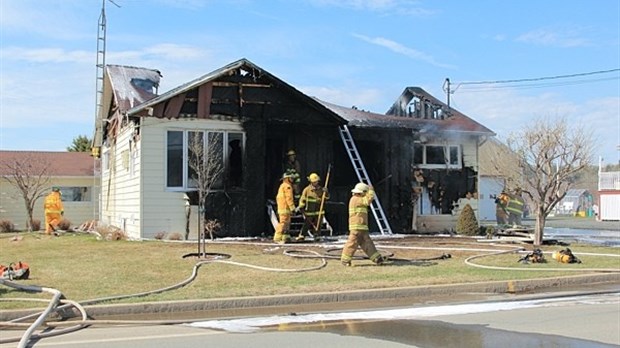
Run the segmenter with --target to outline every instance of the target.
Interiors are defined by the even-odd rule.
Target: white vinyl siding
[[[234,122],[190,119],[174,120],[151,118],[145,118],[142,123],[140,135],[141,143],[142,202],[141,231],[141,238],[153,238],[159,231],[167,234],[176,233],[185,234],[185,203],[183,196],[185,189],[175,189],[167,188],[167,131],[210,130],[231,131],[242,132],[241,124]],[[197,215],[192,211],[192,219],[196,219]]]
[[[51,177],[50,186],[69,187],[86,187],[90,190],[93,190],[94,200],[87,201],[63,202],[65,213],[63,217],[71,222],[71,227],[76,227],[87,221],[98,219],[98,199],[97,184],[95,177]],[[12,222],[18,230],[25,230],[27,225],[27,214],[23,199],[20,192],[4,178],[0,177],[0,220],[8,220]],[[44,229],[44,223],[45,219],[43,206],[44,200],[44,196],[35,202],[33,214],[33,218],[41,221],[41,228]]]
[[[102,219],[104,223],[117,227],[125,231],[130,238],[139,238],[140,232],[140,189],[139,164],[140,158],[134,158],[134,152],[139,151],[140,143],[134,139],[134,126],[122,128],[114,146],[106,149],[109,156],[109,170],[103,173],[101,185]]]

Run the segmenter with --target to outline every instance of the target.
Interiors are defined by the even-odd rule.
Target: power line
[[[615,80],[619,80],[620,76],[616,77],[611,77],[592,79],[577,80],[573,81],[556,82],[536,83],[515,85],[489,86],[474,86],[470,85],[465,87],[461,91],[462,93],[479,92],[502,89],[510,88],[511,89],[529,89],[538,88],[557,87],[583,84],[606,81]],[[457,89],[455,88],[452,92],[453,92]]]
[[[468,88],[468,92],[476,92],[495,89],[504,88],[526,89],[531,88],[540,88],[554,86],[561,86],[587,83],[608,80],[619,79],[620,75],[617,77],[579,80],[575,81],[543,83],[536,83],[524,85],[490,86],[488,85],[516,84],[526,82],[532,82],[570,78],[587,76],[611,73],[620,71],[620,67],[615,69],[603,70],[581,73],[533,78],[529,78],[505,80],[473,81],[469,81],[457,83],[456,87],[452,88],[453,84],[448,77],[444,82],[443,89],[447,97],[447,105],[450,106],[450,95],[462,86],[487,85],[485,86]]]
[[[579,73],[566,75],[560,75],[544,77],[532,78],[519,79],[507,80],[483,81],[477,81],[461,82],[457,84],[457,88],[461,85],[489,84],[515,83],[536,81],[547,80],[576,77],[585,76],[615,72],[620,71],[620,68],[615,68],[617,69],[603,70],[583,73]]]

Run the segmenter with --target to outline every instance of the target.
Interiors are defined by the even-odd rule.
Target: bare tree
[[[520,188],[532,204],[536,219],[534,245],[541,246],[543,239],[543,233],[547,216],[564,197],[573,184],[576,175],[590,164],[593,152],[593,142],[592,135],[582,127],[570,127],[565,119],[559,118],[540,118],[522,129],[513,133],[506,143],[514,155],[516,160],[509,165],[503,165],[496,164],[496,169],[507,179],[506,184],[508,189]]]
[[[28,231],[32,232],[34,207],[38,199],[46,195],[50,185],[51,179],[49,172],[50,162],[34,154],[25,154],[22,156],[17,156],[3,159],[0,165],[5,166],[7,174],[5,177],[8,183],[17,188],[23,198],[28,218],[27,225]]]
[[[199,211],[201,218],[198,225],[199,235],[198,241],[199,245],[199,254],[201,251],[200,244],[202,239],[202,252],[205,253],[204,240],[206,237],[207,227],[211,226],[208,222],[205,206],[206,206],[208,195],[215,186],[222,183],[224,170],[223,133],[217,132],[197,132],[189,132],[188,146],[189,154],[189,166],[191,173],[191,177],[198,193]],[[213,238],[213,229],[209,228],[208,231],[212,240]],[[207,136],[205,140],[205,133]],[[188,238],[186,233],[186,239]]]

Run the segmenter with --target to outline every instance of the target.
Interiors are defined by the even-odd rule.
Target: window
[[[223,189],[227,187],[242,187],[242,181],[244,138],[244,133],[224,131],[204,131],[191,130],[187,131],[167,131],[167,148],[166,155],[167,171],[166,186],[171,189],[191,190],[196,188],[196,172],[190,164],[190,159],[202,155],[210,157],[205,160],[213,164],[208,168],[220,168],[224,172],[213,185],[213,189]]]
[[[61,193],[62,201],[65,202],[91,202],[91,187],[59,187]]]
[[[414,164],[428,168],[446,168],[459,169],[461,165],[460,146],[456,145],[446,145],[424,144],[414,144]]]

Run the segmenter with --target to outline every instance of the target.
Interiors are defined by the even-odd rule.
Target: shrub
[[[71,222],[68,219],[62,218],[60,222],[58,224],[58,229],[65,231],[69,230],[71,226]]]
[[[214,220],[207,220],[204,227],[206,232],[207,232],[210,237],[211,240],[214,240],[217,234],[220,230],[222,226],[221,227],[221,223],[216,219],[212,219]]]
[[[165,238],[166,234],[166,232],[165,232],[161,231],[163,232],[159,232],[155,234],[154,238],[157,240],[163,240]]]
[[[477,235],[479,231],[478,223],[473,210],[469,204],[466,204],[460,214],[457,221],[456,228],[456,233],[470,236]]]
[[[15,230],[15,225],[9,220],[0,220],[0,232],[14,232]]]
[[[171,234],[170,233],[169,240],[181,240],[183,239],[183,235],[182,234],[178,232],[175,232]]]
[[[32,231],[39,231],[41,228],[41,220],[37,219],[33,219],[31,222],[31,225]]]

